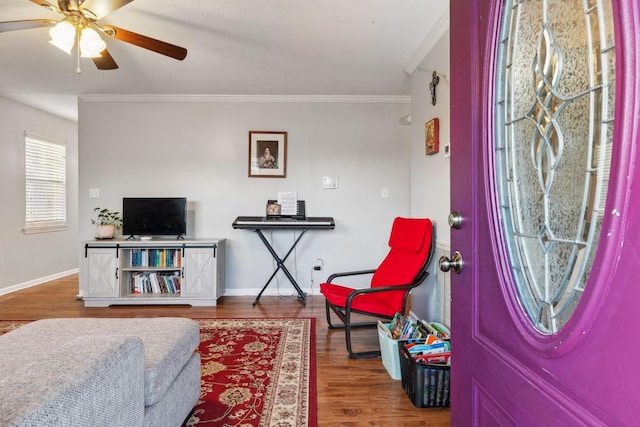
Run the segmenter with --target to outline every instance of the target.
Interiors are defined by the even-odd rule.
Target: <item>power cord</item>
[[[310,272],[310,289],[311,295],[314,295],[314,272],[315,268],[313,267],[311,267]]]

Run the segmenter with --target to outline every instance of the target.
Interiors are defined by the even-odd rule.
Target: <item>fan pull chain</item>
[[[76,72],[77,74],[81,74],[80,61],[80,37],[78,29],[76,29],[76,36],[77,56],[77,68]]]

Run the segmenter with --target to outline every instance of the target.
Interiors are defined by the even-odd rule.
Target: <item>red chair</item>
[[[396,313],[405,314],[407,300],[410,290],[421,284],[428,275],[427,269],[433,254],[433,227],[430,219],[406,218],[398,217],[394,220],[389,240],[390,251],[377,269],[339,273],[330,275],[327,282],[320,285],[320,289],[326,300],[326,317],[330,329],[345,328],[346,345],[350,358],[359,358],[380,356],[380,351],[352,352],[351,328],[376,326],[378,321],[353,323],[351,319],[353,313],[391,320]],[[370,288],[356,289],[332,283],[337,277],[372,274]],[[335,326],[331,320],[332,310],[344,324]]]

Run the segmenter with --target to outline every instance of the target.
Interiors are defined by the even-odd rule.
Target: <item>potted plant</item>
[[[92,219],[91,222],[96,225],[97,235],[98,239],[112,239],[116,230],[122,227],[122,218],[119,212],[109,210],[105,208],[96,207],[93,212],[97,212],[97,219]]]

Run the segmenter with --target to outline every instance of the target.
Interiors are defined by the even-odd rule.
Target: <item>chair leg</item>
[[[329,302],[325,300],[326,319],[328,324],[328,328],[331,329],[339,329],[345,327],[338,325],[334,325],[331,320],[331,311],[333,311],[333,310],[330,306]]]
[[[345,320],[345,334],[346,344],[349,356],[347,356],[351,359],[357,359],[377,357],[381,356],[381,351],[379,350],[364,351],[360,352],[355,352],[352,350],[351,335],[351,327],[352,329],[351,320],[351,312],[347,310]],[[361,327],[366,325],[359,325],[355,327]]]
[[[381,352],[379,350],[373,351],[355,352],[352,350],[351,335],[351,329],[354,328],[370,327],[377,326],[377,323],[365,323],[351,324],[351,313],[346,310],[340,312],[338,307],[334,309],[326,300],[325,303],[326,318],[329,329],[345,329],[345,335],[346,345],[348,352],[348,357],[352,359],[356,359],[376,357],[380,356]],[[342,321],[343,325],[334,325],[331,319],[331,312],[334,311],[338,318]]]

